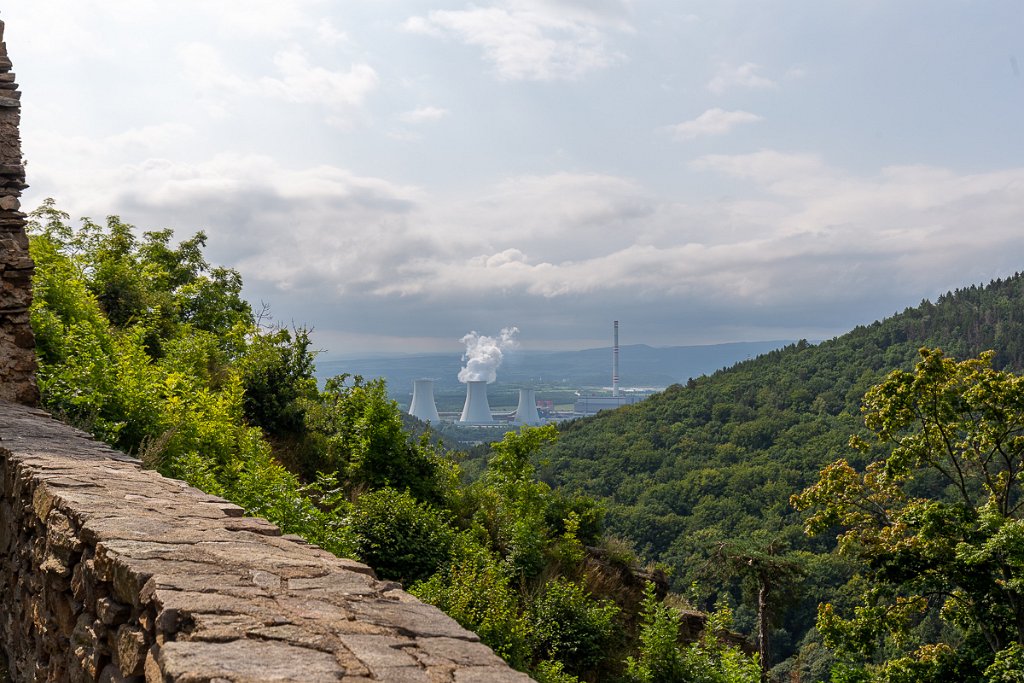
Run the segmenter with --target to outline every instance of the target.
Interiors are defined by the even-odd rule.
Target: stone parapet
[[[20,194],[26,188],[19,130],[21,97],[3,39],[4,25],[0,20],[0,399],[32,405],[37,403],[39,397],[34,375],[35,371],[34,338],[29,319],[29,307],[32,299],[31,280],[33,269],[25,233],[25,216],[20,211]]]
[[[377,580],[369,566],[334,556],[295,537],[284,536],[268,521],[244,516],[238,506],[142,468],[136,460],[111,449],[29,407],[0,402],[0,592],[0,646],[6,653],[12,681],[165,682],[169,683],[287,681],[354,681],[524,683],[531,679],[511,669],[475,636],[435,608],[408,595],[395,583]]]

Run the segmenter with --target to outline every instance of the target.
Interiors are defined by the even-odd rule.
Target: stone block
[[[237,681],[287,682],[300,680],[309,683],[335,683],[346,674],[333,655],[269,641],[239,640],[225,643],[168,642],[160,648],[156,661],[164,676],[179,683],[204,683],[215,676]]]
[[[139,627],[123,624],[117,630],[116,639],[115,660],[121,674],[126,677],[142,675],[148,649],[145,633]]]
[[[130,615],[132,610],[128,606],[120,603],[107,596],[96,601],[96,613],[101,622],[108,626],[123,623]]]

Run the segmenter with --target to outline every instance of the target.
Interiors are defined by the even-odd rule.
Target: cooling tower
[[[427,379],[414,380],[413,396],[409,410],[409,414],[421,420],[430,422],[434,425],[438,425],[440,421],[433,394],[433,380]]]
[[[519,389],[519,401],[514,420],[514,424],[523,425],[538,425],[542,423],[537,410],[535,389]]]
[[[475,424],[492,424],[493,420],[487,397],[487,381],[468,381],[467,386],[467,393],[463,411],[460,418],[460,423]]]

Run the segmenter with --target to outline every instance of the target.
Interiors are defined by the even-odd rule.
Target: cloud
[[[741,110],[729,111],[718,108],[713,108],[707,110],[695,119],[670,126],[669,129],[677,140],[689,140],[699,137],[725,134],[737,126],[764,120],[761,116]]]
[[[347,33],[338,29],[330,19],[326,18],[321,18],[317,24],[315,30],[315,35],[320,42],[329,45],[343,44],[349,41],[349,37]]]
[[[362,106],[367,98],[379,86],[379,77],[372,67],[364,63],[353,63],[348,70],[331,70],[311,63],[303,50],[294,45],[277,51],[273,56],[274,75],[257,77],[242,73],[229,66],[220,51],[209,45],[201,43],[190,43],[179,49],[179,58],[192,85],[200,91],[214,110],[224,109],[223,99],[227,95],[270,98],[297,104],[311,104],[321,106],[331,112],[328,121],[347,122],[347,117]]]
[[[414,124],[418,123],[436,121],[445,117],[450,113],[446,109],[430,106],[426,106],[405,112],[399,115],[399,119],[404,122]]]
[[[211,260],[241,269],[249,295],[328,334],[389,335],[452,336],[452,331],[515,322],[523,328],[543,326],[548,334],[575,334],[570,328],[591,317],[606,319],[610,310],[623,310],[652,327],[673,321],[677,341],[683,322],[702,339],[735,337],[738,324],[759,338],[786,329],[810,336],[842,332],[855,309],[869,320],[942,290],[1018,270],[1024,254],[1019,228],[1024,220],[1024,167],[968,175],[924,165],[891,166],[858,175],[832,166],[819,155],[768,150],[738,155],[706,155],[692,163],[695,172],[751,186],[741,197],[686,203],[664,197],[632,179],[611,175],[568,172],[510,177],[486,187],[473,199],[454,202],[424,190],[329,165],[288,168],[266,156],[223,154],[192,165],[154,157],[114,166],[104,155],[108,143],[126,154],[169,146],[188,130],[167,127],[135,131],[96,143],[55,141],[52,153],[62,150],[69,164],[48,166],[50,176],[34,176],[33,192],[60,187],[59,204],[74,215],[102,215],[115,206],[125,219],[144,228],[164,227],[171,216],[182,236],[201,227],[209,232]]]
[[[212,3],[205,0],[178,0],[178,10],[197,19],[204,17],[234,34],[242,34],[249,37],[279,39],[303,32],[315,31],[322,37],[333,34],[322,20],[317,19],[319,12],[313,11],[316,6],[323,4],[323,0],[290,0],[286,3],[275,0],[218,0]],[[162,14],[167,12],[167,4],[148,0]],[[139,0],[129,0],[133,5]],[[328,34],[322,33],[327,28]]]
[[[766,187],[778,194],[787,194],[786,188],[794,188],[793,193],[802,194],[805,183],[819,179],[824,183],[835,182],[831,177],[837,172],[827,167],[819,155],[808,153],[786,153],[773,150],[763,150],[753,153],[734,155],[711,154],[696,159],[691,163],[695,168],[713,171],[736,178],[749,180]]]
[[[758,74],[763,66],[752,62],[746,62],[738,66],[726,64],[720,65],[717,73],[707,85],[707,89],[716,94],[721,94],[732,88],[769,89],[778,87],[777,82]]]
[[[496,74],[504,80],[576,80],[594,71],[607,68],[624,60],[624,55],[612,47],[611,32],[632,31],[625,15],[626,5],[613,0],[597,3],[588,3],[575,0],[512,0],[485,7],[473,7],[463,10],[434,10],[423,16],[409,17],[402,26],[407,31],[434,37],[453,37],[469,45],[481,48],[486,59],[493,64]]]
[[[32,153],[43,158],[58,158],[65,154],[68,158],[99,159],[109,159],[129,157],[145,157],[161,154],[194,139],[195,131],[190,125],[175,123],[164,123],[129,129],[101,138],[82,135],[65,136],[50,132],[45,135],[32,136]]]
[[[344,111],[362,105],[368,94],[378,87],[379,79],[375,70],[367,64],[352,64],[348,71],[334,71],[310,64],[305,54],[295,47],[276,53],[274,61],[280,76],[263,78],[258,82],[268,93],[290,102],[320,104],[337,111]]]

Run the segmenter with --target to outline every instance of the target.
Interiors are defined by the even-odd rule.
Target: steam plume
[[[473,331],[462,337],[460,341],[466,345],[466,350],[462,359],[466,363],[457,376],[460,382],[481,381],[492,383],[496,380],[496,373],[502,362],[504,351],[516,348],[518,344],[516,337],[519,331],[517,327],[508,327],[502,329],[498,337],[480,335]]]

